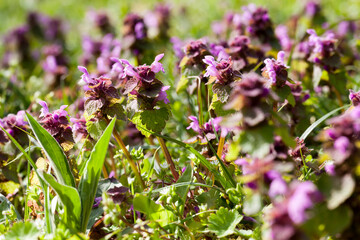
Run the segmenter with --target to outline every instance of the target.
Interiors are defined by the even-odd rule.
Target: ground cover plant
[[[0,6],[2,17],[0,60],[0,239],[276,239],[355,239],[359,238],[360,182],[360,40],[360,4],[349,0],[347,10],[335,1],[280,1],[277,6],[264,1],[249,2],[235,1],[158,2],[94,1],[93,5],[83,1],[13,2],[5,0]]]

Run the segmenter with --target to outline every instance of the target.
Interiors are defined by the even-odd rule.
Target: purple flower
[[[228,84],[234,81],[234,72],[232,68],[232,63],[231,58],[230,58],[226,60],[222,60],[218,62],[216,62],[213,56],[205,56],[205,59],[203,59],[203,62],[207,64],[208,66],[204,75],[206,77],[213,77],[213,79],[210,78],[210,79],[209,83],[214,82],[217,84],[219,84],[223,85]]]
[[[343,21],[338,24],[337,33],[340,37],[343,37],[350,33],[350,34],[354,34],[356,30],[356,24],[352,21]]]
[[[99,207],[100,204],[103,199],[101,198],[103,197],[95,197],[93,206],[92,207],[92,208],[96,208]]]
[[[166,104],[170,103],[169,98],[168,100],[166,91],[171,87],[169,86],[164,86],[160,89],[162,90],[160,91],[158,96],[155,101],[162,101]]]
[[[250,35],[253,36],[257,37],[263,42],[267,42],[273,38],[272,22],[271,22],[270,18],[266,9],[259,7],[258,7],[254,4],[249,4],[248,6],[244,6],[242,9],[244,12],[242,16],[242,19],[246,26],[246,28]]]
[[[27,140],[27,136],[25,132],[27,130],[28,124],[24,119],[25,117],[25,111],[19,111],[16,115],[14,114],[9,114],[5,117],[2,119],[0,119],[0,125],[13,137],[17,140],[22,142],[25,142],[21,140]],[[4,132],[0,129],[0,143],[3,143],[8,142],[8,138]]]
[[[335,171],[335,165],[333,161],[327,161],[325,164],[324,168],[326,173],[332,176],[334,176],[336,172]]]
[[[360,103],[360,90],[359,92],[355,92],[351,89],[350,88],[349,93],[350,91],[349,98],[354,106],[358,106]]]
[[[276,178],[271,182],[268,194],[271,198],[274,198],[279,195],[285,195],[288,190],[288,188],[286,182],[281,178]]]
[[[202,60],[205,56],[210,54],[208,47],[205,41],[206,40],[200,39],[198,40],[189,42],[185,47],[185,54],[187,59],[185,63],[186,66],[192,66],[197,65],[203,67],[201,68],[205,68],[204,64],[203,64]]]
[[[64,105],[51,113],[49,110],[47,103],[43,101],[39,101],[39,104],[43,107],[40,112],[41,112],[40,116],[42,125],[59,143],[64,149],[66,151],[70,150],[74,142],[72,134],[72,129],[69,124],[68,117],[69,115],[65,109],[68,105]]]
[[[172,42],[173,50],[175,54],[178,59],[182,59],[183,58],[185,54],[183,48],[184,44],[185,45],[179,38],[175,37],[171,37],[170,40],[171,44]]]
[[[289,198],[288,207],[287,206],[289,216],[292,221],[296,224],[301,224],[307,219],[306,210],[312,207],[315,203],[320,202],[322,198],[321,194],[313,183],[309,181],[305,181],[296,185],[293,193]]]
[[[281,87],[285,85],[288,75],[287,70],[285,69],[290,68],[285,64],[284,59],[285,53],[284,51],[280,51],[277,56],[277,60],[273,59],[269,59],[269,58],[264,60],[265,66],[262,70],[263,71],[263,75],[264,77],[268,77],[270,81],[266,84],[270,87],[273,86]]]
[[[193,116],[190,116],[188,117],[191,121],[190,125],[185,129],[191,129],[198,133],[202,132],[201,131],[201,127],[200,129],[199,123],[197,117]]]
[[[86,125],[86,121],[84,117],[82,117],[78,119],[74,118],[71,118],[70,120],[73,124],[72,130],[73,132],[74,137],[76,142],[78,142],[82,140],[87,138],[90,140],[91,138],[88,134]]]
[[[347,137],[343,136],[342,136],[338,138],[334,141],[334,148],[341,153],[344,154],[346,153],[349,147],[350,143],[349,139]]]
[[[281,46],[284,51],[290,51],[292,46],[292,40],[289,38],[288,33],[287,27],[284,25],[278,25],[275,30],[275,34],[276,36],[280,42]]]
[[[314,1],[310,1],[306,4],[305,9],[305,11],[308,16],[313,17],[318,13],[319,13],[321,9],[319,4]]]

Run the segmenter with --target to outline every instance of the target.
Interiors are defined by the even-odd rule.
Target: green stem
[[[198,98],[197,101],[198,99],[199,121],[199,125],[202,126],[204,124],[202,108],[202,102],[201,85],[201,80],[202,79],[198,78],[198,82],[197,89]]]
[[[140,182],[141,186],[141,190],[142,190],[147,187],[145,185],[145,184],[137,168],[135,163],[125,145],[116,129],[114,129],[114,136],[117,142],[124,153],[129,163],[131,168],[139,182]]]
[[[157,138],[159,142],[163,152],[166,160],[169,166],[173,176],[176,182],[179,178],[179,175],[177,171],[175,170],[175,166],[174,162],[173,162],[170,154],[163,139],[164,138],[158,137]]]

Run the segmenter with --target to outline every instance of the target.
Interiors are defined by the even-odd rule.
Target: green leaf
[[[342,232],[344,230],[350,225],[353,215],[352,210],[347,206],[343,205],[333,210],[328,209],[324,203],[315,207],[312,211],[312,217],[307,221],[305,223],[302,227],[308,234],[314,236],[316,232],[320,236],[325,234],[321,231],[324,231],[332,236]],[[319,228],[319,226],[323,226],[325,228]]]
[[[148,218],[157,222],[162,226],[164,226],[171,222],[174,218],[174,216],[172,212],[167,210],[161,205],[156,203],[148,197],[144,195],[138,194],[137,193],[134,197],[133,202],[134,210],[141,212],[147,215]]]
[[[30,126],[34,133],[37,140],[43,149],[51,165],[54,170],[56,177],[61,184],[70,186],[75,187],[75,181],[73,176],[66,156],[59,144],[31,115],[26,112],[26,116]]]
[[[32,240],[37,240],[40,235],[41,235],[41,231],[36,227],[34,223],[30,222],[16,222],[18,223],[14,223],[13,227],[10,230],[5,236],[5,239],[10,240],[17,240],[21,239]]]
[[[141,112],[136,113],[132,119],[132,121],[137,127],[141,132],[141,133],[147,137],[151,136],[150,135],[149,131],[144,131],[143,128],[144,128],[150,131],[159,133],[165,128],[166,122],[169,119],[170,113],[169,109],[167,107],[163,107],[159,109],[149,110],[145,110]]]
[[[101,174],[101,170],[103,166],[109,143],[116,120],[115,117],[109,124],[105,130],[103,134],[99,140],[95,145],[87,162],[86,163],[83,174],[81,177],[79,185],[79,192],[81,200],[82,209],[81,218],[81,231],[85,232],[91,211],[93,204],[99,180]]]
[[[193,177],[193,170],[191,166],[188,166],[184,172],[180,177],[177,182],[178,183],[187,182],[191,182],[191,181]],[[176,189],[176,192],[180,197],[183,201],[185,204],[187,194],[189,190],[190,186],[189,184],[188,186],[186,186],[180,187]]]
[[[263,157],[268,154],[270,150],[270,146],[273,141],[273,128],[270,126],[266,125],[264,126],[263,126],[252,129],[247,130],[242,132],[240,136],[239,141],[242,151],[248,153],[254,157],[259,157],[259,158]]]
[[[7,211],[11,209],[12,208],[14,209],[18,220],[21,220],[21,216],[18,212],[13,205],[4,195],[0,194],[0,222],[4,222],[7,216],[3,215],[3,211]]]
[[[57,194],[63,204],[64,208],[63,220],[67,227],[69,227],[76,231],[80,230],[81,218],[81,203],[79,194],[77,190],[73,187],[62,184],[57,182],[55,178],[51,175],[47,173],[42,170],[38,169],[37,171],[41,178],[51,186]]]
[[[225,103],[228,99],[230,95],[231,90],[231,86],[229,85],[214,84],[212,88],[213,92],[217,95],[218,99],[223,103]]]
[[[327,201],[327,205],[329,209],[334,209],[336,208],[351,196],[355,188],[355,182],[351,174],[347,174],[343,176],[342,177],[325,175],[321,177],[318,183],[319,189],[325,194]]]
[[[322,117],[309,126],[301,136],[300,138],[301,140],[305,140],[310,133],[321,123],[334,114],[340,110],[344,109],[349,107],[350,105],[349,104],[338,108],[334,110],[333,110]]]
[[[235,229],[238,223],[242,220],[243,216],[242,216],[234,209],[230,211],[226,208],[222,207],[214,214],[209,215],[208,223],[208,229],[209,231],[214,233],[220,238],[225,237],[234,233],[235,233]]]
[[[276,92],[279,96],[280,97],[282,102],[286,99],[287,99],[288,96],[291,95],[291,89],[288,85],[284,85],[284,86],[280,88],[276,88]]]
[[[96,121],[90,121],[92,120],[87,121],[86,124],[87,130],[92,139],[98,140],[101,136],[107,126],[107,124],[105,120],[101,119]]]

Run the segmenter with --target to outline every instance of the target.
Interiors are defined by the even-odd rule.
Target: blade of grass
[[[95,145],[92,151],[89,159],[86,163],[83,174],[81,177],[78,190],[80,195],[81,201],[82,210],[81,217],[81,226],[80,231],[85,232],[95,197],[96,191],[100,176],[103,164],[106,156],[107,150],[115,123],[116,119],[115,117],[109,124],[105,130],[103,134]]]
[[[22,152],[24,156],[28,161],[35,171],[36,174],[38,178],[43,192],[45,196],[47,196],[47,185],[41,178],[38,174],[36,170],[37,170],[37,167],[35,163],[32,159],[27,153],[22,146],[18,143],[16,139],[15,139],[0,125],[1,130],[5,132],[5,133],[8,137],[18,149]],[[49,235],[52,231],[52,225],[50,219],[50,205],[49,200],[47,197],[45,197],[44,206],[45,215],[46,229],[47,233],[49,233]]]
[[[70,186],[75,187],[75,181],[73,176],[66,156],[59,144],[51,135],[51,134],[46,131],[30,114],[26,113],[26,116],[30,126],[34,133],[37,140],[41,146],[44,150],[47,157],[53,169],[58,180],[61,184]]]
[[[343,106],[333,110],[322,117],[309,126],[301,136],[300,138],[301,140],[305,140],[312,131],[321,123],[331,116],[337,112],[341,110],[349,107],[351,105],[349,104],[344,106]]]
[[[51,186],[59,197],[63,204],[64,208],[64,215],[63,213],[64,218],[63,220],[66,226],[71,228],[76,231],[80,230],[81,222],[81,202],[79,194],[77,190],[73,187],[58,183],[56,179],[52,175],[47,173],[40,169],[37,170],[37,171],[41,178]]]

